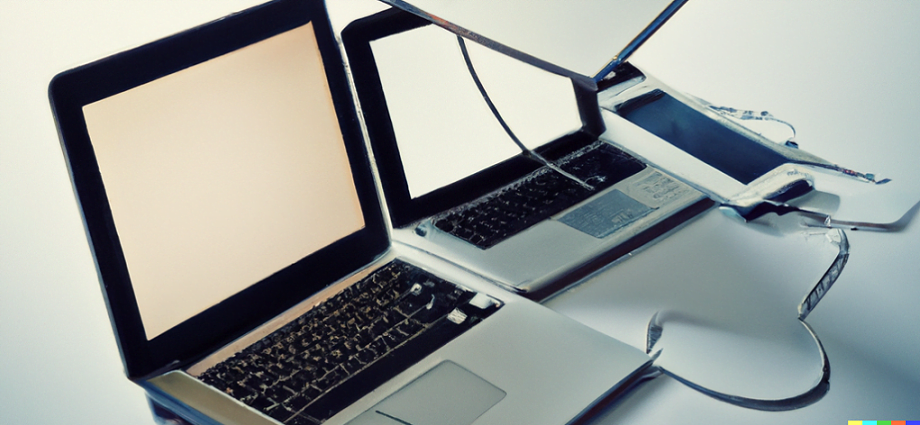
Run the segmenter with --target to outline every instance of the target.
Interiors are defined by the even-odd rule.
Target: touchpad
[[[348,425],[469,425],[490,408],[504,398],[505,392],[451,361],[444,361],[351,421]]]

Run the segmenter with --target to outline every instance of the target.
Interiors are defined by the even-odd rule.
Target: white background
[[[88,423],[97,424],[152,423],[141,389],[125,379],[54,127],[46,93],[49,80],[60,71],[199,24],[256,3],[251,0],[219,2],[0,1],[0,424]],[[692,0],[634,57],[634,62],[672,86],[718,104],[768,111],[795,124],[802,148],[848,167],[913,182],[918,179],[920,82],[916,77],[920,63],[920,3],[855,1],[831,2]],[[920,225],[914,223],[900,234],[850,233],[852,257],[842,277],[809,319],[823,340],[832,364],[831,392],[820,403],[787,414],[757,412],[720,404],[666,379],[658,379],[640,389],[605,418],[604,422],[701,423],[736,420],[742,423],[842,423],[849,419],[920,419],[920,319],[916,311],[920,295]],[[606,307],[582,298],[579,294],[605,293],[609,279],[596,279],[554,302],[553,307],[615,336],[622,330],[609,325],[623,299]],[[635,257],[691,249],[701,241],[677,237]],[[750,270],[769,274],[774,256],[765,247],[761,255],[749,255]],[[727,227],[708,215],[685,229],[690,233]],[[621,275],[636,267],[611,268],[610,276]]]

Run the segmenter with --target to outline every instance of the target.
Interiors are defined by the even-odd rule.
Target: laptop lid
[[[354,22],[343,30],[342,36],[367,128],[393,227],[401,227],[473,200],[506,185],[543,166],[541,162],[524,154],[503,129],[478,90],[461,53],[456,36],[416,16],[397,9],[392,9]],[[471,62],[486,84],[520,85],[509,92],[520,98],[531,97],[531,108],[501,108],[500,99],[494,100],[507,122],[525,146],[551,161],[595,141],[603,129],[595,94],[583,84],[469,43]],[[564,104],[554,106],[561,98]]]
[[[127,375],[134,380],[191,363],[375,259],[387,249],[389,240],[341,58],[322,1],[278,0],[60,74],[50,84],[50,96],[63,147]]]
[[[558,74],[598,82],[619,64],[623,62],[682,6],[687,0],[608,0],[542,1],[514,0],[497,3],[489,0],[382,0],[385,2],[413,13],[462,36],[498,51]]]

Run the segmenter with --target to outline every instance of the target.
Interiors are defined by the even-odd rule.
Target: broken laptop
[[[462,39],[420,17],[395,9],[353,22],[343,32],[343,39],[369,135],[396,240],[458,264],[529,298],[541,299],[669,231],[714,205],[703,193],[600,138],[604,128],[595,90],[576,80],[551,73]],[[500,98],[493,101],[484,86],[498,80],[503,89],[531,99],[518,103],[516,108],[501,108]],[[444,81],[451,81],[451,90],[440,89]]]
[[[393,9],[351,23],[342,35],[366,123],[396,241],[453,262],[532,299],[544,299],[599,268],[669,233],[708,208],[754,191],[779,203],[811,192],[811,181],[801,172],[790,173],[789,164],[830,164],[802,151],[770,141],[646,75],[624,60],[652,31],[646,30],[593,79],[502,46],[500,41],[438,18],[448,15],[480,22],[449,5],[434,0],[411,3],[445,9],[436,18],[403,2],[394,2],[418,15]],[[683,2],[661,2],[656,10],[644,10],[654,30]],[[695,165],[683,165],[656,156],[654,147],[664,141]],[[445,79],[451,81],[451,90],[440,89]],[[519,101],[502,103],[501,94]],[[534,15],[553,6],[540,5]],[[464,42],[465,37],[489,46]],[[495,25],[493,17],[481,21]]]
[[[193,423],[298,424],[508,424],[561,424],[579,419],[605,398],[615,397],[643,378],[651,360],[646,354],[509,292],[436,256],[392,246],[343,63],[323,5],[319,1],[278,0],[59,74],[51,83],[49,96],[127,377],[142,386],[154,401]]]
[[[448,0],[382,0],[475,43],[554,75],[566,77],[596,94],[602,122],[598,138],[699,191],[723,207],[726,212],[749,221],[768,213],[783,215],[793,211],[807,225],[896,231],[904,226],[917,196],[900,182],[846,168],[797,148],[794,126],[765,112],[718,106],[675,90],[627,62],[633,53],[684,6],[687,0],[634,2],[577,0],[563,3],[509,0],[496,7],[486,0],[469,0],[461,3]],[[746,125],[758,119],[786,125],[792,132],[790,139],[768,138]],[[879,202],[897,206],[888,214],[870,205]],[[432,247],[416,238],[412,243]]]

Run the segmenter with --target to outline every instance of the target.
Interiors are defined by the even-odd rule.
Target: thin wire
[[[471,60],[464,40],[461,36],[457,36],[458,42],[464,59],[469,72],[482,96],[492,113],[502,127],[515,144],[521,149],[524,154],[542,163],[549,168],[574,181],[588,190],[593,191],[594,187],[575,176],[563,170],[537,153],[526,147],[517,137],[504,120],[489,96],[477,74]]]
[[[797,134],[795,128],[790,122],[777,118],[767,111],[744,110],[731,107],[714,105],[703,99],[690,95],[696,100],[711,110],[721,115],[735,118],[741,120],[749,120],[772,121],[786,125],[792,132],[792,136],[786,142],[786,146],[798,148],[798,143],[794,140]],[[826,169],[844,174],[868,182],[881,185],[892,181],[888,178],[876,180],[876,176],[872,173],[863,173],[834,164],[828,164],[806,161],[790,161],[793,163],[817,167]]]
[[[794,126],[789,122],[777,118],[767,111],[740,110],[732,107],[718,106],[710,104],[707,107],[723,115],[731,116],[740,120],[749,120],[772,121],[786,125],[792,132],[792,136],[787,140],[794,143],[796,135],[796,131]]]
[[[876,176],[872,173],[864,173],[842,167],[835,164],[825,164],[807,161],[792,161],[793,163],[810,166],[827,169],[829,170],[838,172],[861,180],[879,185],[887,183],[891,181],[890,177],[879,180],[876,180]]]

